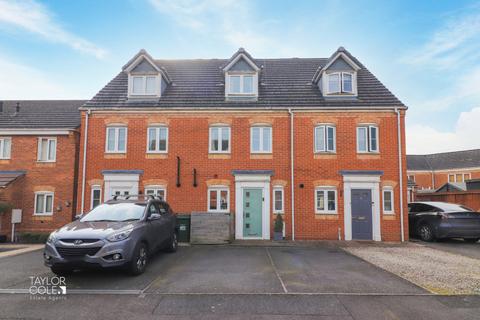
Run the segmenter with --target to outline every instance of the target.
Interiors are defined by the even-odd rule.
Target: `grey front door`
[[[363,240],[372,240],[372,197],[370,189],[351,189],[351,205],[352,227],[352,239]]]

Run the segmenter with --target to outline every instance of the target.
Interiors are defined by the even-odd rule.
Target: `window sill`
[[[337,220],[339,219],[339,215],[336,213],[315,213],[315,219],[322,220]]]
[[[273,159],[273,154],[269,153],[254,153],[250,154],[250,159]]]
[[[0,164],[9,164],[11,159],[0,159]]]
[[[230,213],[230,212],[229,210],[225,211],[224,210],[222,211],[214,210],[216,211],[212,210],[207,210],[207,213]]]
[[[166,153],[146,153],[145,158],[148,159],[166,159],[168,158],[168,154]]]
[[[381,157],[380,153],[357,153],[357,159],[379,159]]]
[[[208,159],[231,159],[231,154],[229,153],[209,153],[208,155]]]
[[[105,159],[126,159],[127,157],[126,153],[105,153],[104,156]]]
[[[284,214],[283,210],[282,212],[277,211],[273,211],[273,214],[277,215],[276,214],[284,215]]]
[[[331,152],[315,152],[314,155],[314,159],[336,159],[337,157],[337,153]]]
[[[383,216],[383,220],[396,220],[396,215],[393,213],[384,213]]]
[[[53,213],[34,213],[33,216],[36,217],[52,217],[53,215]]]
[[[37,161],[35,165],[37,167],[54,167],[56,166],[56,162],[44,162],[46,161],[39,162]]]

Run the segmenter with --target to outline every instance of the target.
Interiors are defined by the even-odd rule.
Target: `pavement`
[[[480,296],[443,296],[433,295],[411,283],[330,245],[312,247],[282,247],[202,246],[180,247],[176,254],[158,254],[151,261],[145,274],[132,278],[117,270],[88,272],[79,272],[67,278],[67,295],[52,299],[24,294],[7,293],[26,291],[30,285],[30,276],[54,276],[43,264],[41,251],[30,252],[0,260],[0,318],[15,318],[54,319],[59,318],[120,319],[124,318],[147,319],[243,319],[247,318],[272,319],[480,319]]]

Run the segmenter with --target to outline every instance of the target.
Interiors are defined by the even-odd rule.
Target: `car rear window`
[[[447,212],[450,211],[473,211],[473,210],[465,206],[456,204],[446,203],[438,203],[440,204],[435,204],[435,206]]]
[[[133,203],[118,203],[114,204],[103,204],[96,207],[80,220],[83,222],[104,221],[117,221],[138,220],[142,218],[145,210],[146,206],[145,204]]]

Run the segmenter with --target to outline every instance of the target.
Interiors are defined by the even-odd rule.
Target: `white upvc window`
[[[411,174],[412,175],[407,175],[407,180],[415,182],[415,175]]]
[[[158,95],[160,90],[159,87],[160,86],[159,81],[159,77],[156,75],[134,75],[130,76],[130,86],[130,95],[143,95],[141,96],[150,95]]]
[[[3,137],[5,138],[0,138],[0,159],[10,159],[11,157],[11,138],[9,137]]]
[[[337,192],[335,187],[317,187],[315,190],[315,213],[320,214],[337,214]]]
[[[212,126],[209,131],[210,135],[209,140],[209,153],[230,153],[231,137],[231,131],[230,127],[226,126]]]
[[[42,137],[38,139],[38,151],[37,160],[40,162],[55,162],[56,160],[56,151],[57,139],[55,138],[46,138]]]
[[[123,126],[108,126],[106,132],[106,153],[126,153],[127,139],[127,127]]]
[[[470,173],[454,173],[448,175],[448,181],[451,182],[455,182],[460,183],[465,182],[465,181],[470,179],[471,177]]]
[[[256,90],[255,84],[256,76],[253,74],[232,74],[228,76],[228,93],[235,95],[254,95]]]
[[[54,199],[54,193],[52,192],[45,192],[41,191],[35,193],[34,214],[35,215],[52,215],[53,213]]]
[[[93,185],[91,188],[91,209],[93,209],[97,206],[101,204],[101,202],[102,190],[100,185]]]
[[[377,126],[373,125],[362,125],[357,127],[357,152],[362,153],[379,153],[379,140],[378,133],[379,131]]]
[[[208,212],[229,212],[229,188],[225,186],[213,186],[208,188]]]
[[[147,153],[168,153],[168,127],[164,126],[152,126],[147,128]]]
[[[383,208],[384,214],[394,214],[394,195],[393,188],[391,187],[387,187],[383,188]]]
[[[284,212],[284,190],[283,186],[274,186],[273,189],[273,212],[279,214],[283,214]]]
[[[149,195],[156,196],[160,197],[163,201],[166,201],[166,188],[163,186],[146,186],[145,189],[145,195]]]
[[[327,76],[328,94],[336,94],[345,93],[354,94],[354,77],[353,73],[349,72],[336,72],[334,73],[330,73],[325,76]]]
[[[319,152],[336,152],[336,127],[331,125],[317,125],[314,130],[314,152],[318,153]]]
[[[251,128],[251,153],[272,153],[272,127],[266,126],[255,126]]]

